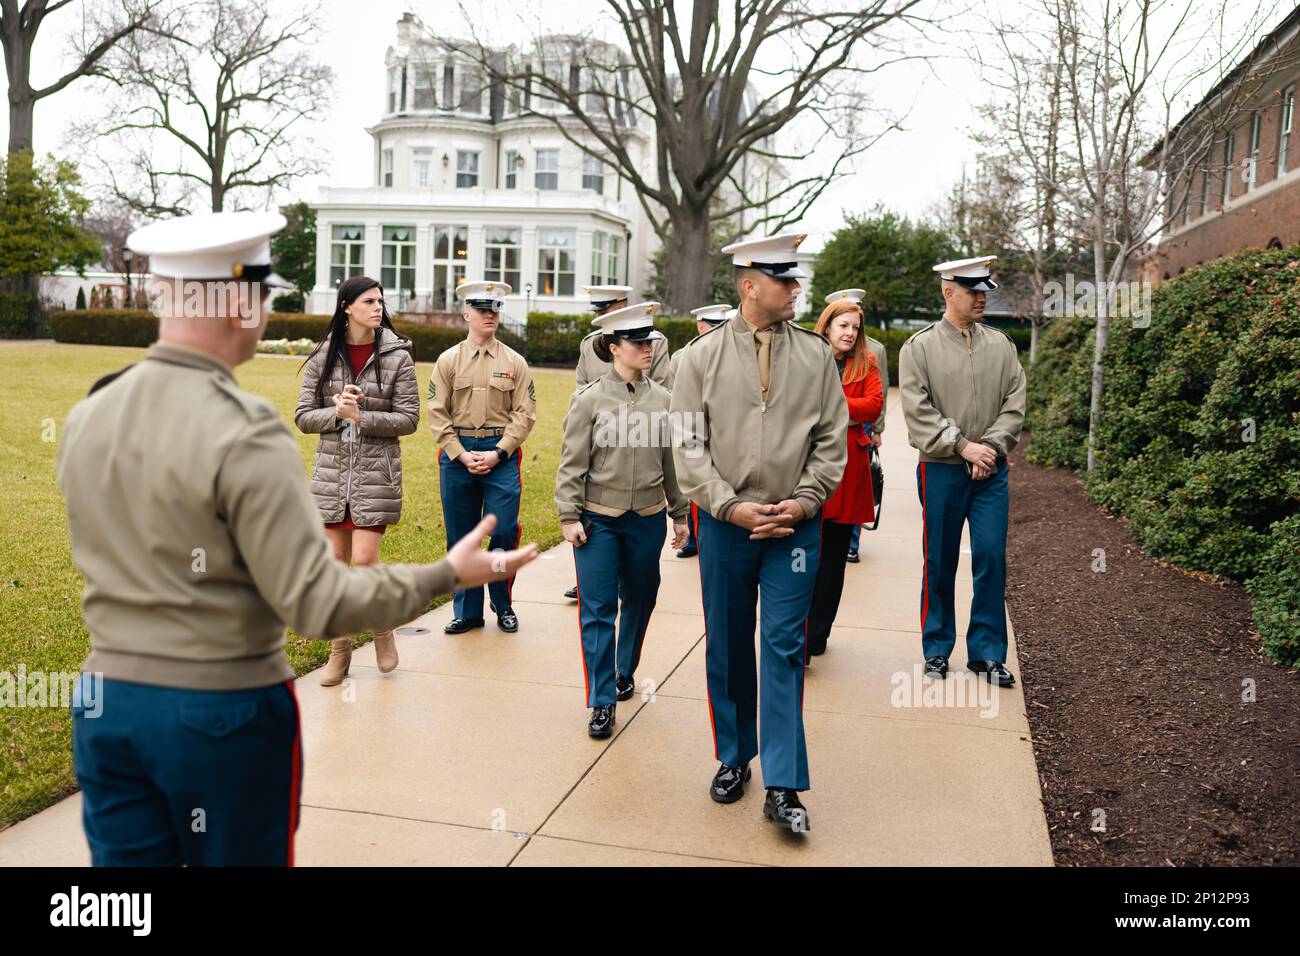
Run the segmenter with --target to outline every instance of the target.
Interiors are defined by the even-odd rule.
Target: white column
[[[575,295],[579,295],[582,287],[592,283],[591,269],[592,265],[592,253],[593,229],[589,228],[578,229],[577,235],[575,271]]]
[[[367,223],[365,227],[364,274],[382,282],[381,274],[381,225],[376,223]]]
[[[428,223],[421,223],[416,225],[415,274],[415,287],[414,291],[417,297],[427,296],[431,293],[433,282],[432,270],[433,246],[432,225]]]

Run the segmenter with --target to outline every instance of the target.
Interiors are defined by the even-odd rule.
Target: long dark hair
[[[381,283],[364,275],[349,277],[341,283],[338,289],[336,308],[325,333],[312,349],[300,370],[328,343],[325,360],[316,387],[316,401],[319,406],[324,402],[323,389],[343,351],[346,341],[348,318],[345,309],[364,293],[377,287],[382,291]],[[385,303],[382,311],[381,326],[375,330],[375,373],[381,394],[383,389],[380,359],[380,344],[385,329],[397,336]]]

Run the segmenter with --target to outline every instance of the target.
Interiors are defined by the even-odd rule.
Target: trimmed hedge
[[[147,347],[157,340],[158,321],[148,310],[87,310],[57,312],[50,319],[55,341],[69,343],[139,347]],[[397,321],[393,327],[413,343],[413,357],[418,361],[434,361],[441,352],[463,340],[466,336],[463,330],[439,326],[430,326]],[[267,339],[319,339],[326,331],[330,317],[323,315],[285,314],[272,312],[263,337]],[[513,348],[519,348],[520,338],[504,328],[498,336]]]
[[[1283,664],[1300,664],[1300,616],[1295,615],[1297,515],[1300,511],[1300,245],[1284,250],[1251,250],[1195,268],[1155,289],[1150,328],[1136,329],[1126,322],[1115,322],[1103,361],[1105,379],[1093,472],[1087,476],[1087,493],[1100,505],[1130,518],[1133,536],[1145,549],[1178,565],[1246,582],[1257,602],[1256,617],[1267,651]],[[1030,379],[1031,457],[1038,462],[1083,466],[1093,337],[1083,334],[1080,319],[1049,325]]]
[[[157,320],[148,310],[112,310],[98,309],[61,311],[50,318],[55,340],[70,343],[146,347],[157,338]],[[531,364],[573,367],[576,363],[580,341],[592,330],[590,314],[568,314],[549,312],[531,312],[524,336],[517,326],[502,326],[497,333],[501,340],[524,355]],[[414,342],[414,357],[419,361],[432,361],[444,350],[465,338],[463,329],[422,325],[396,321],[393,327]],[[321,338],[330,316],[271,312],[263,338],[272,339]],[[667,337],[670,352],[683,347],[698,334],[693,318],[656,317],[656,327]],[[898,355],[902,345],[916,330],[885,330],[869,326],[866,333],[886,344],[891,385],[898,385]],[[1010,334],[1022,352],[1028,351],[1028,329],[1000,329]]]
[[[1269,535],[1272,543],[1259,562],[1258,574],[1245,583],[1253,601],[1253,620],[1261,636],[1265,652],[1276,660],[1293,666],[1300,662],[1300,583],[1300,515],[1293,515],[1271,527]]]
[[[8,292],[0,292],[0,338],[44,338],[50,336],[49,323],[49,316],[32,296],[24,294]]]

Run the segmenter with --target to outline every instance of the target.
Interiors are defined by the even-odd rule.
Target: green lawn
[[[0,671],[76,671],[88,650],[88,637],[80,615],[81,576],[72,564],[62,502],[55,476],[56,442],[67,414],[97,377],[143,358],[143,350],[94,346],[0,343],[0,376],[10,395],[11,412],[0,417],[0,622]],[[70,717],[62,707],[25,707],[0,710],[0,830],[43,808],[75,789],[70,750]],[[563,539],[554,512],[553,489],[559,456],[562,420],[574,385],[570,370],[536,369],[539,422],[524,447],[523,539],[545,548]],[[386,534],[381,555],[385,562],[431,561],[446,552],[434,442],[423,416],[418,433],[403,438],[405,497],[402,522]],[[298,393],[300,358],[260,356],[235,372],[242,387],[273,400],[290,427]],[[304,640],[290,631],[287,655],[298,674],[322,664],[328,654],[328,642]],[[306,480],[316,436],[298,435]],[[417,364],[421,396],[425,395],[431,364]]]

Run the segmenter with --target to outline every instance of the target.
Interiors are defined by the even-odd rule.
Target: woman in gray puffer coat
[[[366,276],[354,276],[340,284],[335,312],[328,331],[307,358],[294,422],[302,432],[319,434],[310,487],[326,527],[326,533],[338,559],[356,565],[376,565],[385,527],[399,520],[402,502],[400,435],[415,433],[419,422],[419,391],[410,342],[396,334],[384,305],[381,284]],[[351,637],[336,637],[320,682],[326,686],[338,685],[348,673],[352,651]],[[391,672],[399,663],[392,630],[375,633],[376,660],[381,672]]]

